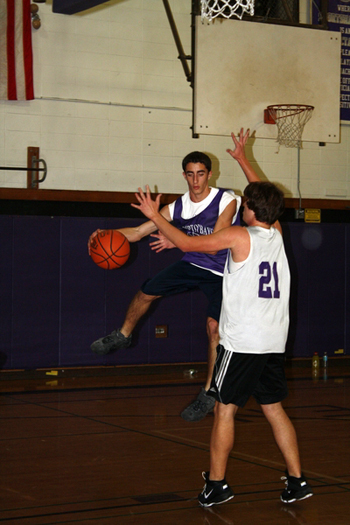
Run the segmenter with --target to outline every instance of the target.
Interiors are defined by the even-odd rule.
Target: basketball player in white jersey
[[[281,499],[285,504],[311,497],[313,493],[301,470],[296,433],[294,427],[280,403],[287,395],[287,385],[284,373],[284,355],[289,323],[290,272],[283,244],[281,224],[277,220],[284,208],[284,194],[272,183],[260,181],[245,155],[245,145],[249,135],[249,130],[244,134],[242,129],[238,141],[232,133],[235,149],[226,151],[241,165],[249,183],[244,192],[245,197],[243,219],[247,226],[232,226],[207,236],[189,238],[162,218],[158,211],[159,196],[152,202],[148,186],[145,195],[140,188],[138,196],[139,208],[164,234],[168,239],[185,252],[197,251],[210,252],[229,248],[223,281],[223,299],[219,325],[220,343],[217,349],[217,359],[209,392],[216,400],[210,447],[210,471],[202,473],[206,484],[198,497],[200,505],[207,507],[230,500],[234,495],[225,478],[227,464],[234,440],[234,420],[239,407],[243,407],[251,395],[256,399],[272,428],[274,437],[286,463],[286,486],[281,495]]]

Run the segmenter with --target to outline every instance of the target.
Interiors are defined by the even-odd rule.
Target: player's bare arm
[[[122,232],[130,242],[138,242],[143,238],[149,235],[157,230],[157,226],[151,221],[146,222],[141,224],[135,227],[131,228],[123,228],[118,231]],[[167,205],[160,210],[160,214],[169,222],[171,220],[170,213]]]
[[[117,230],[125,235],[129,242],[138,242],[144,237],[151,234],[157,230],[157,226],[151,221],[146,222],[134,227],[121,228]],[[167,221],[171,221],[171,218],[168,206],[166,205],[161,209],[160,213],[165,217]],[[88,249],[90,254],[90,244],[93,240],[95,236],[102,232],[104,230],[98,229],[90,235],[88,242]]]
[[[249,129],[244,133],[243,127],[241,129],[238,138],[231,132],[231,136],[235,146],[235,149],[227,149],[226,151],[231,155],[233,159],[237,160],[245,175],[249,183],[252,182],[261,182],[261,180],[251,165],[245,154],[245,146],[247,141],[249,137],[250,130]],[[272,225],[282,234],[282,229],[278,220],[277,222]]]
[[[213,232],[216,232],[220,230],[228,227],[232,225],[233,217],[235,216],[237,207],[237,202],[238,201],[234,200],[230,202],[219,216],[216,222]]]
[[[247,141],[249,137],[250,130],[249,129],[244,133],[243,127],[241,128],[238,139],[235,137],[234,133],[230,133],[236,149],[227,149],[226,151],[238,162],[242,169],[249,183],[250,182],[258,182],[261,180],[254,170],[246,156],[245,151],[245,146]]]
[[[220,215],[217,220],[213,230],[213,232],[216,232],[220,230],[231,226],[232,224],[233,218],[236,213],[237,205],[237,203],[235,199],[228,204],[224,210]],[[214,255],[218,252],[215,251],[213,252],[205,252],[207,253],[211,253],[209,254]]]

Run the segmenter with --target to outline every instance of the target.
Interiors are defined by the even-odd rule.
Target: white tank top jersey
[[[218,192],[217,188],[210,187],[210,192],[208,196],[203,200],[199,202],[195,202],[191,201],[189,191],[185,193],[182,197],[183,210],[182,211],[182,217],[185,219],[189,219],[194,217],[198,215],[209,206],[209,205],[214,199]],[[219,214],[220,216],[227,206],[232,200],[236,200],[237,202],[236,214],[233,218],[232,223],[234,223],[236,219],[240,207],[241,201],[241,197],[235,194],[233,190],[226,190],[223,194],[220,202],[219,209]],[[168,205],[169,212],[172,220],[174,216],[175,201]]]
[[[275,227],[268,229],[255,226],[247,228],[250,238],[250,254],[244,262],[234,263],[229,249],[223,280],[223,298],[219,326],[220,342],[226,350],[242,353],[254,354],[281,353],[285,352],[285,346],[288,333],[289,321],[290,271],[284,248],[282,236]]]

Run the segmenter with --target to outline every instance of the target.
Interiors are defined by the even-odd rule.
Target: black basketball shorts
[[[259,404],[271,404],[279,402],[286,398],[288,394],[288,390],[284,370],[284,354],[271,353],[269,354],[251,354],[239,353],[226,350],[221,344],[217,348],[217,357],[214,369],[212,381],[208,394],[212,396],[218,401],[224,404],[234,404],[239,407],[243,407],[252,395]]]
[[[208,300],[207,317],[213,317],[218,323],[221,309],[222,295],[222,276],[214,274],[210,271],[198,267],[185,261],[178,261],[161,271],[154,277],[145,281],[141,287],[141,290],[144,294],[164,297],[192,290],[199,289],[205,294]]]

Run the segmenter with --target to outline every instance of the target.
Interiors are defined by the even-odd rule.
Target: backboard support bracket
[[[163,3],[168,19],[172,32],[177,49],[179,54],[178,58],[179,58],[182,64],[187,81],[192,84],[193,79],[192,74],[187,61],[192,59],[192,55],[186,55],[183,48],[181,41],[172,12],[170,5],[168,0],[163,0]]]

